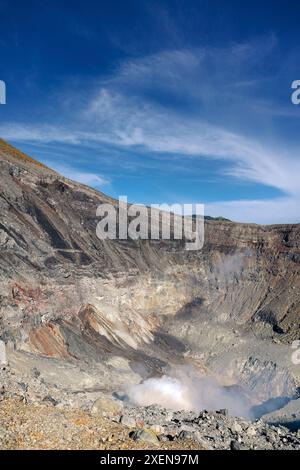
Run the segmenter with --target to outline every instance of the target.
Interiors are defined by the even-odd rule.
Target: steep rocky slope
[[[129,385],[150,377],[171,374],[184,367],[192,368],[195,374],[211,375],[227,387],[240,386],[251,398],[252,406],[268,405],[257,412],[258,416],[284,405],[290,398],[296,398],[300,380],[299,366],[291,361],[291,342],[300,338],[299,266],[300,258],[300,225],[261,226],[220,221],[205,221],[205,246],[199,251],[185,251],[181,241],[100,241],[96,235],[96,209],[101,202],[117,203],[103,194],[67,179],[36,162],[0,139],[0,336],[6,344],[8,358],[14,373],[30,384],[32,395],[41,393],[31,381],[33,368],[38,369],[52,394],[66,392],[66,402],[89,405],[98,392],[124,391]]]

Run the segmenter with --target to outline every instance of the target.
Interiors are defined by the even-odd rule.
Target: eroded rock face
[[[145,378],[186,364],[205,373],[211,373],[228,386],[238,383],[254,393],[258,405],[276,396],[293,396],[299,383],[299,372],[290,359],[290,343],[299,338],[299,293],[300,225],[263,226],[209,221],[205,223],[205,244],[201,251],[187,252],[179,241],[100,241],[96,235],[96,208],[103,202],[117,203],[105,195],[62,177],[0,140],[0,335],[10,348],[62,361],[78,361],[85,370],[88,364],[102,364],[107,372],[105,387],[109,389],[109,382],[118,384],[120,358],[127,363],[129,377]]]
[[[58,325],[50,323],[47,325],[32,329],[29,334],[28,342],[32,351],[37,352],[46,356],[50,357],[67,358],[69,355],[66,343]]]

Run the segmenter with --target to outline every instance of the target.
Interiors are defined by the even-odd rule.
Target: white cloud
[[[300,196],[290,196],[292,197],[277,198],[270,200],[251,200],[247,201],[243,200],[237,201],[226,201],[206,204],[205,209],[205,213],[215,217],[222,216],[238,222],[243,222],[265,224],[269,224],[300,223],[299,211],[300,203]]]
[[[266,37],[263,44],[255,43],[238,45],[225,49],[203,48],[199,49],[166,51],[139,59],[125,61],[112,76],[100,81],[98,89],[91,93],[86,107],[78,109],[76,96],[70,98],[71,107],[64,117],[64,127],[52,123],[26,125],[11,123],[0,126],[0,133],[7,139],[40,142],[60,142],[70,144],[94,144],[108,143],[128,149],[139,146],[151,152],[162,152],[189,160],[188,164],[192,167],[194,158],[219,159],[228,162],[230,167],[227,173],[240,180],[247,180],[277,188],[285,193],[286,197],[269,201],[243,201],[221,202],[207,207],[213,215],[222,215],[243,220],[264,222],[278,220],[297,220],[300,195],[299,180],[300,163],[298,150],[276,138],[276,131],[269,141],[261,137],[262,122],[253,97],[253,88],[260,86],[260,78],[253,79],[253,70],[261,67],[276,44],[274,36]],[[149,97],[149,90],[163,92],[173,97],[184,99],[188,104],[193,103],[192,112],[172,106],[173,100],[163,106],[160,101]],[[103,183],[97,180],[98,176],[89,173],[83,174],[73,170],[73,178],[88,184]],[[251,130],[244,124],[249,121],[253,125]],[[251,94],[245,93],[245,89],[251,89]],[[67,168],[61,170],[66,175]]]
[[[81,140],[80,134],[76,131],[72,132],[72,129],[58,127],[52,124],[33,124],[8,122],[10,123],[0,125],[0,133],[6,140],[20,141],[39,142],[44,143],[57,142],[71,144],[79,144]]]
[[[56,162],[48,161],[47,160],[46,165],[52,168],[58,172],[62,174],[67,178],[78,182],[86,185],[90,185],[98,187],[101,187],[109,184],[110,182],[109,180],[100,175],[88,172],[79,171],[69,166],[55,163]]]
[[[87,112],[87,119],[94,123],[101,131],[93,137],[97,139],[104,140],[123,146],[143,146],[154,152],[164,152],[188,156],[227,160],[232,164],[230,174],[240,179],[252,181],[269,185],[289,193],[296,193],[300,192],[298,175],[300,168],[299,156],[291,151],[287,155],[287,150],[273,149],[271,144],[267,146],[253,139],[207,123],[201,119],[183,118],[177,114],[149,104],[141,106],[133,100],[128,100],[124,97],[115,93],[110,93],[103,88],[99,94],[91,103]]]

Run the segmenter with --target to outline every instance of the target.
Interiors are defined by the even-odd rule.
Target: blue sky
[[[142,203],[204,203],[206,214],[221,215],[238,221],[264,223],[299,222],[300,186],[299,182],[300,160],[300,107],[291,103],[291,83],[300,78],[300,31],[299,24],[300,4],[294,0],[244,1],[223,0],[149,1],[137,0],[109,1],[14,1],[0,0],[0,79],[7,83],[7,105],[0,105],[0,135],[26,152],[71,178],[92,186],[112,196],[127,195],[130,201]]]

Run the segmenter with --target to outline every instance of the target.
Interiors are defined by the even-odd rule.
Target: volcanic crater
[[[232,415],[242,414],[251,419],[263,418],[270,423],[280,423],[295,429],[300,420],[299,394],[300,366],[292,360],[292,343],[300,339],[299,265],[300,261],[300,225],[267,226],[210,220],[205,220],[205,242],[202,250],[186,252],[182,243],[175,240],[99,240],[96,235],[96,208],[102,203],[118,204],[115,200],[93,189],[67,179],[0,140],[0,338],[5,347],[10,373],[6,388],[18,387],[18,383],[27,382],[29,397],[41,397],[41,386],[65,405],[88,409],[101,393],[141,404],[141,394],[145,405],[164,404],[179,386],[179,399],[174,408],[213,409],[228,408]],[[33,371],[43,382],[39,386]]]

